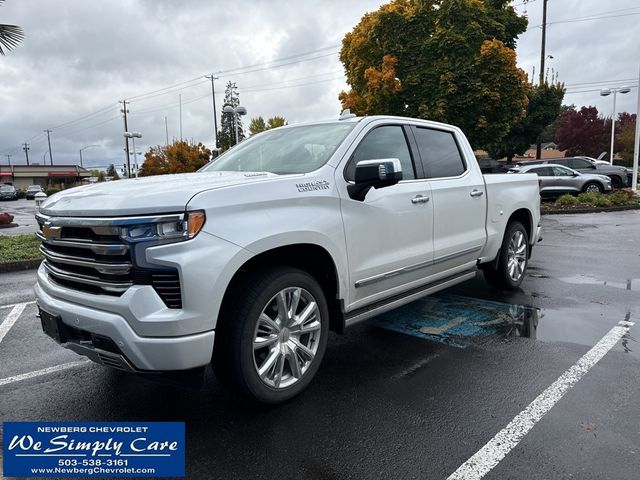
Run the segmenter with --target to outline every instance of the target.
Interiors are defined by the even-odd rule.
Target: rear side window
[[[417,144],[425,172],[428,178],[433,178],[452,177],[461,175],[466,169],[465,165],[454,137],[452,133],[428,128],[416,127],[414,130]]]
[[[542,167],[538,168],[532,169],[525,173],[534,173],[538,175],[539,176],[553,176],[552,169],[549,167]]]
[[[583,159],[573,158],[570,162],[570,167],[576,169],[590,169],[592,168],[592,164],[588,161]]]
[[[353,181],[355,177],[355,169],[356,165],[359,161],[391,158],[396,158],[400,160],[402,167],[403,180],[410,180],[416,178],[413,164],[405,136],[402,127],[398,125],[392,126],[384,126],[378,127],[369,132],[357,147],[347,168],[345,174],[347,180]]]
[[[569,159],[557,159],[553,160],[549,160],[548,164],[554,164],[561,165],[569,167],[570,166]]]

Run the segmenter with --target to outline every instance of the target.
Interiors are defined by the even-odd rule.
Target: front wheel
[[[221,316],[221,322],[216,334],[213,362],[214,371],[220,380],[250,398],[262,403],[275,404],[289,399],[298,394],[307,387],[318,369],[326,349],[329,321],[328,309],[323,290],[312,276],[301,270],[290,268],[274,268],[255,274],[235,286]]]
[[[499,255],[498,263],[496,269],[486,268],[482,271],[486,281],[493,287],[511,290],[517,288],[523,281],[528,263],[529,251],[528,237],[527,232],[523,225],[520,222],[515,221],[508,223],[505,233]]]
[[[600,184],[593,182],[591,182],[586,184],[583,188],[583,192],[590,193],[601,193],[605,190],[603,188]]]

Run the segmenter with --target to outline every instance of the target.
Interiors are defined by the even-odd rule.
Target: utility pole
[[[29,158],[28,156],[29,144],[25,142],[23,145],[23,149],[25,153],[26,158],[26,162],[28,166],[29,164]]]
[[[50,160],[50,164],[53,165],[52,154],[51,150],[50,135],[52,132],[52,131],[48,129],[43,131],[46,133],[47,133],[48,143]]]
[[[541,87],[544,83],[544,73],[546,53],[546,37],[547,15],[547,4],[548,0],[543,0],[543,10],[542,27],[541,50],[540,64],[539,83]],[[536,159],[541,159],[541,144],[539,140],[536,146]]]
[[[212,74],[208,75],[205,75],[205,78],[211,79],[212,95],[213,112],[214,130],[214,148],[218,149],[217,148],[217,119],[216,110],[215,95],[214,80],[218,80],[218,77]]]
[[[8,154],[6,156],[7,158],[8,164],[11,168],[11,160],[10,160],[12,155]]]
[[[167,147],[169,142],[168,135],[168,127],[167,118],[165,115],[164,119],[165,121],[165,125],[166,141],[166,145]]]
[[[127,178],[131,178],[130,158],[129,149],[129,138],[125,136],[125,141],[126,163],[126,168]],[[128,132],[127,113],[128,113],[127,104],[130,102],[123,100],[118,102],[123,104],[123,108],[120,110],[124,117],[124,129],[125,133]]]

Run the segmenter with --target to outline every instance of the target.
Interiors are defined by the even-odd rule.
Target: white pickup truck
[[[533,246],[540,237],[539,188],[536,175],[482,175],[468,141],[457,127],[433,122],[390,116],[357,117],[344,115],[339,120],[282,127],[251,137],[195,173],[131,179],[76,188],[53,195],[44,202],[37,215],[44,259],[37,275],[36,294],[43,330],[60,344],[106,366],[147,374],[182,371],[202,372],[211,363],[220,381],[261,402],[277,403],[296,395],[309,384],[324,356],[329,330],[337,331],[417,299],[472,278],[480,267],[488,283],[501,288],[515,288],[522,282]]]

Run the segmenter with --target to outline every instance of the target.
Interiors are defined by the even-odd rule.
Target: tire
[[[500,251],[496,269],[486,268],[482,271],[486,282],[490,285],[496,288],[511,290],[516,289],[522,282],[525,276],[526,270],[528,264],[529,248],[528,236],[525,228],[520,222],[512,221],[507,226]]]
[[[601,193],[605,190],[604,189],[601,184],[600,184],[596,182],[587,182],[589,183],[585,184],[582,190],[583,192],[594,193]]]
[[[217,326],[213,358],[213,368],[217,378],[223,383],[254,401],[267,404],[281,403],[299,394],[308,386],[318,369],[326,349],[329,327],[329,313],[323,290],[312,276],[300,269],[275,267],[255,274],[231,287],[230,298],[226,301]],[[263,347],[253,348],[258,343],[265,343]],[[290,314],[294,304],[296,307],[293,315]],[[300,319],[306,312],[306,319]]]

